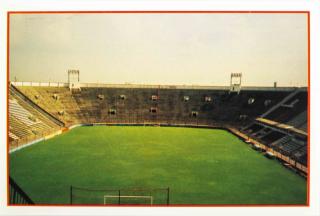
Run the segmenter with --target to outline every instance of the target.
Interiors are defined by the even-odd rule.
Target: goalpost
[[[148,204],[153,205],[153,196],[134,196],[118,195],[104,195],[104,205],[106,205],[110,203],[108,200],[109,199],[115,198],[119,200],[119,203],[121,203],[121,198],[122,200],[128,198],[126,199],[132,200],[136,199],[149,200]]]
[[[167,188],[145,188],[147,187],[133,188],[99,188],[85,187],[87,188],[80,187],[70,186],[70,204],[89,204],[112,205],[169,205],[169,197],[170,191],[169,187]]]

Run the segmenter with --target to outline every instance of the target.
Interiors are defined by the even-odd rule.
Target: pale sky
[[[272,86],[274,81],[278,81],[278,86],[307,86],[307,14],[10,14],[10,80],[14,81],[15,76],[18,81],[67,82],[67,69],[80,69],[80,81],[86,83],[125,83],[148,84],[187,84],[210,85],[229,85],[230,73],[240,71],[243,75],[243,85],[252,86]]]

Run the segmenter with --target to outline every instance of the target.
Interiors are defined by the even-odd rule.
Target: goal
[[[133,196],[119,195],[121,196],[113,195],[105,195],[104,198],[104,205],[106,205],[111,203],[113,202],[109,200],[111,199],[115,199],[119,201],[118,202],[123,204],[127,203],[132,204],[148,204],[153,205],[153,196]]]
[[[70,204],[85,205],[139,205],[169,205],[169,198],[170,188],[89,188],[70,186]]]

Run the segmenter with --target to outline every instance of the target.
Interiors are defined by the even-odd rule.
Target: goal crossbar
[[[108,203],[106,202],[108,198],[120,198],[118,199],[125,198],[137,198],[146,199],[150,199],[150,204],[153,205],[153,196],[143,196],[127,195],[104,195],[104,205],[105,205]]]
[[[110,204],[132,204],[132,205],[145,203],[143,204],[152,205],[156,204],[158,205],[162,205],[164,204],[169,205],[169,197],[170,191],[169,187],[167,188],[142,188],[144,187],[120,188],[118,189],[110,187],[102,188],[89,188],[91,187],[86,188],[80,187],[70,186],[70,204],[99,204],[103,205]]]

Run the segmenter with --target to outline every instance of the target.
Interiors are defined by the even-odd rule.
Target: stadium
[[[10,82],[9,87],[9,112],[10,184],[10,202],[15,203],[21,199],[40,204],[142,204],[146,205],[195,204],[306,204],[306,178],[308,173],[307,116],[308,93],[306,88],[276,87],[240,87],[241,74],[231,74],[231,85],[227,87],[201,86],[132,85],[128,84],[116,85],[79,83],[79,70],[69,70],[69,83]],[[21,197],[15,196],[16,191],[23,191]]]
[[[77,206],[292,206],[309,206],[309,115],[308,32],[306,14],[261,14],[248,12],[236,14],[129,14],[104,13],[98,14],[9,14],[10,22],[8,47],[7,125],[8,205]]]

